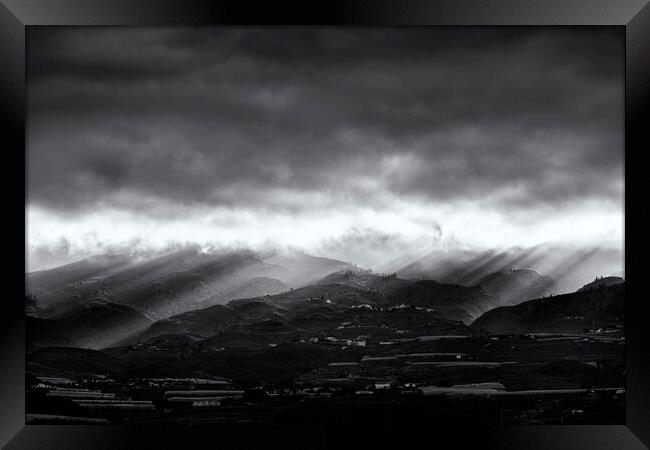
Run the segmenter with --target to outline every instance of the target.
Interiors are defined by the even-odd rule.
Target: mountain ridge
[[[598,326],[614,326],[622,324],[624,316],[624,282],[596,289],[587,290],[532,300],[515,305],[496,308],[487,312],[475,320],[472,324],[472,328],[483,329],[494,334],[527,333],[541,332],[570,333],[582,332],[586,329],[592,328],[594,322],[598,322]]]

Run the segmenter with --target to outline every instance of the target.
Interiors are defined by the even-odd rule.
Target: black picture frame
[[[337,446],[354,443],[366,446],[368,441],[408,443],[417,435],[430,438],[429,445],[444,439],[455,447],[470,445],[474,448],[551,449],[637,449],[650,447],[650,351],[645,347],[648,335],[644,272],[647,268],[647,219],[643,218],[647,177],[643,159],[644,150],[650,149],[646,132],[650,93],[650,7],[647,0],[569,0],[562,1],[510,0],[471,1],[467,0],[351,1],[305,2],[301,5],[197,0],[31,0],[0,0],[0,103],[5,169],[3,174],[6,234],[4,243],[15,243],[15,254],[7,252],[6,287],[2,301],[0,336],[0,444],[9,449],[57,449],[179,448],[214,447],[230,440],[241,448],[277,445],[306,448]],[[25,425],[25,360],[24,304],[19,279],[25,279],[16,261],[26,255],[18,237],[26,223],[19,219],[25,211],[16,186],[22,176],[27,197],[26,171],[17,170],[20,163],[26,167],[25,80],[26,27],[39,25],[245,25],[358,25],[371,26],[478,25],[623,26],[626,34],[625,148],[626,384],[626,425],[600,426],[515,426],[480,429],[431,425],[429,430],[386,430],[379,423],[375,430],[344,430],[349,433],[343,442],[338,430],[317,430],[303,427],[290,429],[237,427],[140,429],[112,426],[65,426]]]

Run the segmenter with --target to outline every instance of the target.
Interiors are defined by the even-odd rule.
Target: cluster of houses
[[[166,387],[183,385],[196,386],[227,386],[231,385],[231,381],[223,378],[208,379],[191,377],[185,378],[180,378],[164,377],[162,378],[143,378],[131,381],[131,385],[137,383],[141,385],[145,385],[151,387]]]
[[[192,406],[196,407],[209,406],[221,406],[223,402],[242,399],[245,392],[244,390],[224,389],[195,390],[178,390],[166,391],[164,394],[164,400],[172,404],[179,404],[183,406]]]
[[[40,392],[47,398],[58,398],[67,400],[75,405],[88,410],[96,414],[102,411],[151,411],[157,409],[156,404],[165,408],[196,406],[219,406],[226,402],[243,399],[244,390],[237,390],[233,388],[230,380],[215,378],[210,379],[196,378],[139,378],[118,383],[105,376],[100,376],[75,380],[63,377],[48,377],[42,376],[37,378],[38,382],[31,386],[32,392]],[[110,380],[115,391],[131,392],[143,389],[152,389],[151,394],[166,388],[162,395],[162,401],[154,400],[135,400],[130,397],[114,392],[107,392],[96,388],[95,383],[102,383]]]
[[[323,338],[317,337],[313,337],[305,339],[299,339],[299,343],[309,343],[342,346],[342,349],[355,346],[361,347],[365,347],[367,343],[368,336],[362,335],[353,338],[339,338],[332,336],[328,336]]]
[[[331,368],[349,368],[364,365],[374,364],[391,365],[400,365],[404,364],[417,365],[436,365],[445,366],[472,365],[493,366],[499,365],[504,363],[473,361],[468,361],[463,359],[468,355],[460,352],[432,352],[428,353],[414,353],[391,355],[382,355],[378,356],[366,355],[362,356],[359,361],[354,361],[332,362],[327,365]]]
[[[87,410],[155,410],[152,400],[133,400],[129,397],[119,396],[113,392],[104,392],[99,389],[92,389],[85,387],[80,387],[77,381],[61,377],[37,377],[40,382],[32,386],[32,389],[45,392],[45,396],[49,398],[58,398],[65,399],[78,406]]]

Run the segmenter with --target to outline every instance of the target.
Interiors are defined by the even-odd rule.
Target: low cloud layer
[[[104,247],[136,241],[161,246],[175,240],[235,243],[294,245],[344,256],[350,237],[366,229],[371,248],[381,234],[415,243],[426,237],[433,246],[442,237],[486,245],[515,245],[571,239],[575,236],[594,243],[621,246],[623,214],[623,32],[612,28],[403,28],[381,29],[323,28],[49,28],[30,28],[28,35],[28,238],[33,266],[50,249],[67,248],[68,253],[97,251],[92,242]],[[337,241],[343,250],[332,250]]]

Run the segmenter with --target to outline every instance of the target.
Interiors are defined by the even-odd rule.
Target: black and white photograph
[[[25,363],[25,424],[244,424],[397,426],[476,421],[496,425],[563,424],[605,425],[626,424],[625,273],[625,33],[623,27],[465,26],[450,27],[220,26],[185,27],[33,26],[26,30]]]

